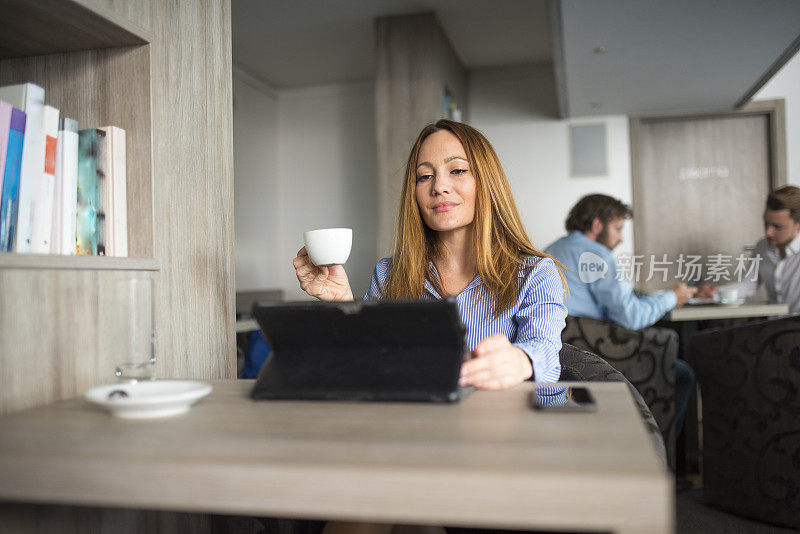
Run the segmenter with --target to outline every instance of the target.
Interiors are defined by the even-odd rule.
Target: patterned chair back
[[[640,393],[653,415],[666,445],[669,465],[675,466],[675,365],[678,355],[678,336],[676,332],[667,328],[651,327],[635,331],[626,329],[616,323],[589,318],[568,316],[565,329],[562,333],[562,342],[593,353],[599,356],[623,375]]]
[[[707,501],[734,514],[787,527],[800,528],[800,315],[787,318],[700,332],[694,335],[691,345],[691,362],[696,372],[702,398],[703,424],[703,489]]]
[[[628,386],[639,411],[646,429],[652,440],[657,453],[666,466],[667,462],[667,454],[663,439],[655,419],[652,413],[642,397],[633,385],[618,371],[597,355],[568,344],[564,343],[560,352],[560,359],[562,368],[560,381],[606,381],[625,382]]]

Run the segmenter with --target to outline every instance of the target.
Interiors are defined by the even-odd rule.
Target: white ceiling
[[[375,62],[374,17],[435,11],[461,62],[469,69],[554,61],[560,85],[559,96],[565,116],[608,114],[646,114],[731,109],[762,77],[800,35],[800,0],[550,0],[561,14],[561,26],[551,33],[561,38],[553,48],[546,0],[232,0],[233,64],[274,89],[370,80],[374,78]],[[596,47],[606,47],[606,54],[593,53]]]
[[[800,34],[800,0],[561,0],[566,95],[569,116],[616,113],[649,114],[730,109],[742,98]],[[594,54],[593,49],[603,46],[608,53]]]
[[[468,69],[545,61],[551,61],[551,40],[546,12],[546,0],[232,0],[232,19],[233,62],[271,87],[280,88],[374,79],[375,65],[374,17],[427,12],[435,12],[461,61]]]

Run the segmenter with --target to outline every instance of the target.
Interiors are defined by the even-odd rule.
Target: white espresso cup
[[[330,228],[328,229],[311,230],[304,233],[304,240],[305,246],[312,263],[317,266],[322,266],[336,264],[344,264],[347,260],[351,251],[352,243],[352,229],[346,228]]]
[[[719,289],[717,294],[719,303],[725,305],[730,305],[738,303],[738,289]]]

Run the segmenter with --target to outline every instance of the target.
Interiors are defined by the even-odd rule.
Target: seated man
[[[566,228],[569,233],[548,246],[545,251],[563,263],[570,270],[565,272],[570,293],[565,301],[570,315],[616,322],[625,328],[636,330],[653,325],[667,312],[686,303],[697,290],[681,283],[666,291],[637,297],[628,281],[617,279],[617,260],[611,251],[622,242],[622,230],[626,219],[632,216],[632,210],[621,201],[605,195],[594,194],[583,197],[571,210],[566,221]],[[683,424],[683,417],[695,382],[693,369],[684,361],[677,359],[675,380],[676,392],[676,435],[680,434]],[[603,266],[601,271],[581,269],[582,265]]]
[[[787,303],[791,314],[800,313],[800,188],[793,186],[785,186],[774,191],[768,196],[764,213],[765,237],[758,242],[753,252],[753,256],[760,256],[757,280],[748,280],[723,286],[723,288],[738,289],[740,297],[748,298],[754,294],[760,284],[764,284],[770,303]],[[699,296],[710,296],[717,289],[712,286],[704,285],[700,287]]]

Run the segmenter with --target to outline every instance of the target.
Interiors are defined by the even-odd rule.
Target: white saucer
[[[89,401],[108,410],[117,417],[135,419],[164,417],[176,415],[187,412],[194,403],[212,391],[212,386],[202,382],[178,380],[154,380],[156,381],[123,382],[95,387],[86,392],[85,398]]]

